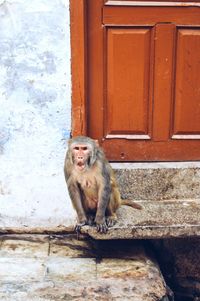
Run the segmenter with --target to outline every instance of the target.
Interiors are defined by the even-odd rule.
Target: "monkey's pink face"
[[[76,168],[80,171],[84,170],[87,165],[88,165],[89,159],[91,155],[91,151],[90,147],[86,144],[76,144],[72,146],[72,150],[73,160]]]

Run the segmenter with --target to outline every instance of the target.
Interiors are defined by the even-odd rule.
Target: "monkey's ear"
[[[99,143],[98,140],[94,140],[97,147],[99,147]]]
[[[94,146],[91,153],[90,162],[90,166],[92,166],[95,162],[97,158],[97,152],[99,147],[99,143],[98,140],[94,140],[95,146],[95,148]]]

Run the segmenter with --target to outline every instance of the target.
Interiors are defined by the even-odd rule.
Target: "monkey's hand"
[[[78,233],[80,233],[81,228],[86,225],[87,225],[87,221],[83,221],[85,222],[77,223],[75,227],[75,231]]]

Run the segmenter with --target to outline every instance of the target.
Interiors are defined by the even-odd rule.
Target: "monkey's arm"
[[[87,218],[85,214],[84,209],[82,205],[80,188],[79,188],[78,184],[69,177],[67,181],[67,184],[69,193],[73,206],[77,213],[78,218],[78,222],[76,228],[78,230],[79,230],[81,226],[85,225],[87,222]]]

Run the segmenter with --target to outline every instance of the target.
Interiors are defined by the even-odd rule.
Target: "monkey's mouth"
[[[79,170],[83,170],[85,167],[85,166],[84,162],[80,161],[78,163],[77,161],[77,166]]]

